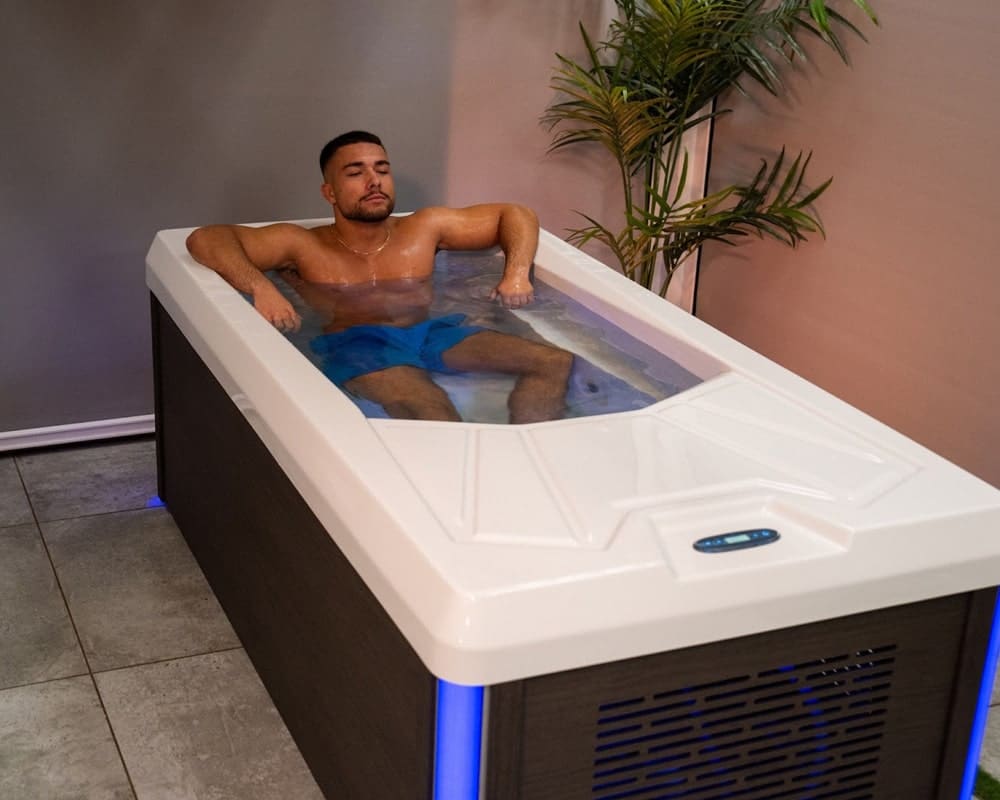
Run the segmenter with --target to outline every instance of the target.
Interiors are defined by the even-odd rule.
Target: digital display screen
[[[723,553],[770,544],[781,538],[776,530],[768,528],[756,528],[705,537],[693,543],[694,550],[704,553]]]

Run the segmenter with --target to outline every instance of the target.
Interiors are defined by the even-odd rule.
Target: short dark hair
[[[321,172],[325,172],[325,167],[338,149],[345,146],[360,143],[370,143],[385,148],[379,137],[372,133],[360,130],[345,132],[330,141],[322,148],[319,158]]]

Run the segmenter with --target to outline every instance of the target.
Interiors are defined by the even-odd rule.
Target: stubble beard
[[[382,221],[389,217],[394,209],[394,199],[389,197],[387,203],[383,208],[370,210],[364,210],[362,203],[358,203],[354,208],[348,211],[342,209],[341,213],[344,218],[352,221],[377,223]]]

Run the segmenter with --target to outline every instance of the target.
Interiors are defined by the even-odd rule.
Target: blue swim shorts
[[[427,320],[408,327],[398,327],[386,325],[361,325],[317,337],[309,343],[312,350],[323,357],[322,371],[339,387],[356,377],[395,366],[407,365],[435,372],[453,374],[457,371],[445,366],[441,357],[444,352],[470,336],[486,329],[478,326],[462,326],[466,316],[462,314],[453,314]]]

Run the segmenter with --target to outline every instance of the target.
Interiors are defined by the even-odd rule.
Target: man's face
[[[394,185],[385,149],[372,143],[358,143],[339,148],[327,165],[324,175],[326,182],[322,187],[324,196],[334,204],[337,216],[358,221],[377,222],[385,219],[393,212],[395,200]]]

